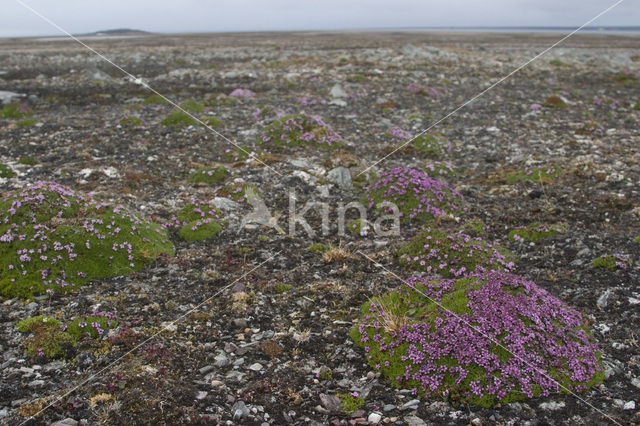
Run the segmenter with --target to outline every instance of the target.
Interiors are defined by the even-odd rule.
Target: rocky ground
[[[284,231],[240,222],[253,209],[245,203],[224,203],[227,225],[214,239],[187,244],[174,234],[176,257],[163,257],[140,273],[92,283],[75,294],[0,301],[0,422],[7,424],[220,424],[353,424],[357,423],[436,424],[640,424],[640,243],[633,240],[640,235],[640,41],[637,36],[579,35],[551,51],[436,126],[453,148],[444,158],[462,169],[459,175],[446,179],[462,193],[472,208],[462,219],[479,219],[488,226],[487,237],[510,248],[520,258],[516,271],[583,313],[603,351],[605,383],[576,396],[558,395],[487,409],[415,397],[373,373],[348,334],[364,301],[401,283],[362,255],[366,254],[403,277],[410,274],[397,263],[396,248],[419,230],[419,224],[403,225],[400,237],[338,235],[336,212],[339,204],[360,200],[365,182],[355,176],[390,151],[389,146],[400,141],[386,134],[394,125],[416,134],[555,42],[560,36],[525,34],[447,34],[404,32],[352,33],[287,33],[85,39],[91,46],[137,78],[131,78],[72,40],[0,39],[0,93],[29,107],[34,123],[19,126],[15,119],[0,119],[0,161],[18,173],[0,182],[3,193],[42,180],[51,180],[136,209],[163,223],[192,198],[211,199],[216,187],[190,184],[187,177],[200,166],[223,164],[232,170],[231,178],[253,183]],[[257,160],[232,162],[226,152],[234,146],[204,127],[171,128],[160,124],[173,107],[141,102],[151,95],[144,83],[176,102],[207,101],[204,114],[222,121],[214,130],[241,145],[252,145],[264,125],[254,118],[259,105],[267,104],[288,113],[304,112],[319,115],[343,137],[346,146],[340,151],[302,147],[267,151]],[[22,345],[27,336],[15,330],[18,320],[40,314],[67,320],[97,310],[115,312],[120,325],[102,340],[85,339],[63,359],[28,358]],[[315,235],[309,236],[299,224],[293,234],[288,227],[291,189],[295,189],[297,213],[307,201],[322,201],[330,208],[330,232],[322,234],[319,214],[309,211],[306,217]],[[508,241],[509,230],[533,222],[567,223],[567,233],[533,244]],[[563,172],[556,179],[508,184],[504,176],[536,165],[559,166]],[[431,162],[402,149],[374,167],[376,173],[397,166],[423,168]],[[591,267],[591,260],[605,254],[628,254],[633,265],[612,271]],[[344,414],[334,395],[339,392],[358,392],[365,404],[351,415]],[[325,259],[307,248],[320,241],[343,249],[335,257]],[[328,173],[339,166],[349,167],[354,181]],[[237,88],[252,90],[254,97],[224,98]],[[567,107],[544,106],[550,95],[562,97]],[[120,120],[133,116],[142,120],[137,126]]]

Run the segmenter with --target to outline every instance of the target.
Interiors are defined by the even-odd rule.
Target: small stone
[[[234,326],[235,327],[239,329],[243,329],[247,327],[248,323],[246,319],[234,319],[232,322]]]
[[[419,404],[420,401],[417,399],[413,399],[402,405],[400,408],[402,410],[416,409]]]
[[[320,394],[320,400],[324,408],[333,413],[339,413],[342,411],[340,399],[337,396],[333,395]]]
[[[223,382],[219,380],[213,380],[210,382],[210,386],[214,387],[218,387],[224,385],[224,382]]]
[[[245,363],[243,362],[245,361],[243,357],[241,357],[237,359],[233,362],[234,367],[235,366],[239,366]]]
[[[396,409],[396,406],[392,404],[387,404],[383,407],[383,411],[385,412],[388,412],[393,410]]]
[[[196,393],[196,398],[197,400],[201,400],[205,398],[208,394],[208,392],[204,391],[198,391],[197,395]]]
[[[627,401],[623,406],[623,410],[635,410],[636,405],[634,400],[630,401]]]
[[[565,407],[565,403],[561,401],[562,402],[556,402],[553,401],[549,402],[545,402],[540,404],[539,407],[542,409],[552,411],[558,410]]]
[[[243,401],[237,401],[232,407],[231,411],[233,414],[233,419],[235,420],[239,420],[243,418],[248,416],[250,411]]]
[[[631,380],[631,384],[636,387],[640,389],[640,378],[635,377]]]
[[[423,420],[418,417],[414,415],[412,415],[404,418],[405,424],[409,426],[426,426],[426,424]]]
[[[221,353],[215,357],[215,361],[214,366],[217,367],[223,367],[227,366],[230,362],[228,358],[223,354]]]
[[[257,362],[248,367],[250,370],[255,371],[261,371],[263,368],[262,364],[261,364]]]
[[[382,415],[376,412],[371,412],[373,413],[370,413],[367,419],[367,422],[370,424],[379,424],[382,419]]]
[[[343,88],[339,84],[335,84],[330,91],[330,95],[334,98],[346,98],[347,94]]]
[[[206,374],[213,370],[216,367],[213,365],[209,365],[204,367],[203,367],[199,369],[199,373],[202,374]]]
[[[351,174],[348,168],[340,166],[329,171],[327,175],[327,179],[331,182],[335,184],[342,189],[349,189],[352,187],[352,183]]]
[[[476,417],[472,421],[471,419],[471,424],[474,426],[481,426],[482,424],[481,419]]]
[[[610,298],[613,293],[610,289],[607,289],[606,291],[601,294],[596,303],[598,308],[601,309],[605,309],[608,304]]]
[[[28,383],[28,386],[33,388],[35,387],[39,387],[44,386],[45,382],[44,380],[37,379]]]
[[[65,419],[53,423],[49,426],[74,426],[78,425],[78,421],[72,418],[65,418]]]
[[[528,195],[531,199],[535,199],[539,198],[544,195],[543,191],[536,189],[531,191],[530,191]]]

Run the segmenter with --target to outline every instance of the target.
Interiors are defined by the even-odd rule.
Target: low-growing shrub
[[[430,274],[438,274],[445,277],[457,277],[474,272],[478,268],[485,270],[511,271],[514,267],[515,257],[507,250],[496,244],[478,237],[472,237],[466,233],[428,227],[409,242],[400,247],[398,254],[399,262],[413,269],[425,271]]]
[[[0,202],[0,294],[11,297],[29,297],[40,294],[57,292],[68,293],[93,280],[127,274],[141,269],[162,254],[173,255],[173,246],[160,226],[137,214],[122,207],[98,202],[67,187],[51,182],[39,182],[20,191],[7,193]]]
[[[450,214],[461,213],[467,209],[462,195],[443,182],[430,177],[425,173],[414,169],[402,167],[397,167],[381,174],[365,191],[364,200],[368,207],[377,209],[386,212],[392,212],[392,204],[396,205],[403,221],[427,221],[446,213]]]
[[[343,139],[328,125],[319,117],[314,115],[298,114],[281,117],[264,128],[257,141],[257,145],[269,144],[273,146],[289,146],[310,145],[328,147],[335,147],[343,145]]]
[[[394,386],[412,390],[415,394],[445,399],[453,403],[468,403],[486,407],[547,395],[553,392],[582,391],[602,382],[604,376],[598,347],[590,335],[579,313],[535,284],[521,277],[503,272],[493,271],[471,275],[463,279],[448,280],[411,277],[395,290],[366,302],[362,308],[362,317],[351,333],[352,340],[363,349],[369,365],[387,377]]]
[[[522,226],[512,230],[508,235],[508,238],[514,241],[528,241],[535,242],[541,239],[557,235],[558,234],[564,234],[567,230],[567,224],[562,223],[551,225],[542,224],[535,222],[526,226]]]

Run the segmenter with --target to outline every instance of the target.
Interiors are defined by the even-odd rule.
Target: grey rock
[[[228,198],[224,197],[215,197],[212,202],[213,205],[218,208],[224,211],[232,211],[237,209],[241,206],[236,202]]]
[[[342,189],[349,189],[352,187],[352,183],[351,174],[348,168],[341,166],[333,169],[329,171],[327,175],[327,179],[331,182],[335,184]]]
[[[44,386],[45,382],[45,381],[40,379],[36,379],[28,383],[28,386],[32,388]]]
[[[330,91],[330,95],[334,98],[346,98],[347,94],[341,85],[337,84],[335,85],[334,85]]]
[[[418,406],[420,401],[417,399],[413,399],[402,405],[400,408],[402,410],[416,409]]]
[[[257,362],[248,367],[250,370],[255,371],[261,371],[263,368],[262,364],[261,364]]]
[[[244,364],[245,359],[242,357],[241,357],[237,359],[233,362],[234,367],[235,366],[242,366],[240,365]]]
[[[25,96],[24,94],[8,91],[0,90],[0,103],[5,104],[7,104],[19,99]]]
[[[613,293],[610,289],[608,289],[602,293],[599,298],[598,298],[596,303],[598,308],[602,309],[606,308]]]
[[[329,103],[329,105],[334,105],[338,106],[343,107],[347,106],[347,102],[344,99],[338,98],[334,99],[332,99]]]
[[[548,402],[540,403],[539,408],[540,408],[544,410],[553,411],[555,411],[565,407],[565,403],[563,401],[559,402],[552,401]]]
[[[404,421],[406,425],[411,426],[425,426],[427,425],[424,420],[423,420],[416,416],[412,415],[404,418]]]
[[[228,358],[225,354],[221,353],[215,357],[214,367],[224,367],[230,364],[230,362]]]
[[[233,416],[234,421],[235,420],[239,420],[243,418],[248,416],[250,412],[248,408],[243,401],[238,401],[233,404],[231,411]]]
[[[340,399],[334,395],[320,394],[320,399],[322,406],[330,412],[334,413],[338,413],[342,412],[341,403]]]
[[[38,304],[36,302],[32,302],[25,306],[25,308],[29,311],[33,311],[37,309],[38,308]]]
[[[396,406],[392,404],[387,404],[383,407],[383,411],[385,412],[388,412],[393,410],[396,409]]]
[[[213,365],[209,365],[204,367],[203,367],[199,369],[199,373],[202,374],[206,374],[213,370],[216,367]]]
[[[627,401],[623,406],[623,410],[635,410],[636,406],[635,401],[631,400],[632,401]]]
[[[382,419],[382,415],[378,413],[374,412],[370,413],[367,419],[368,423],[371,424],[379,424]]]
[[[65,418],[65,419],[53,423],[49,426],[74,426],[78,425],[78,421],[72,418]]]
[[[631,384],[636,387],[640,389],[640,378],[635,377],[631,380]]]

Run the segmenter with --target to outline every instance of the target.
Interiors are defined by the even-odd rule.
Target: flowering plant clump
[[[532,167],[526,167],[524,171],[518,171],[510,174],[505,177],[506,182],[509,184],[525,181],[537,183],[538,182],[547,182],[557,177],[561,174],[562,170],[559,166],[536,166]]]
[[[279,146],[317,145],[318,146],[331,147],[342,146],[343,139],[317,115],[296,114],[282,117],[265,127],[258,139],[257,145],[268,144]]]
[[[414,169],[402,167],[396,167],[389,171],[382,173],[378,179],[366,189],[364,200],[369,208],[376,208],[385,212],[391,212],[393,203],[398,207],[400,215],[404,221],[416,220],[421,221],[427,221],[446,213],[458,213],[467,209],[462,195],[443,182],[430,177],[425,173]]]
[[[479,237],[472,237],[465,233],[428,227],[410,241],[401,247],[398,252],[399,262],[414,269],[447,277],[458,277],[466,275],[480,269],[485,270],[511,271],[515,266],[514,262],[515,258],[509,251]]]
[[[284,110],[268,105],[260,105],[258,109],[253,116],[255,121],[259,122],[263,121],[268,122],[272,122],[281,118],[287,116],[287,114]]]
[[[220,182],[224,180],[230,173],[228,169],[224,167],[220,166],[216,167],[205,166],[198,169],[189,177],[189,182],[195,184],[200,183],[211,184],[215,184]]]
[[[213,201],[204,201],[197,199],[193,199],[191,203],[182,208],[176,215],[171,218],[171,221],[164,224],[164,228],[179,227],[178,235],[189,242],[202,240],[212,238],[223,226],[218,222],[222,217],[222,213],[214,206]]]
[[[348,231],[352,234],[356,236],[362,236],[373,235],[373,226],[369,220],[363,219],[357,219],[350,222],[347,226]]]
[[[593,104],[597,106],[614,109],[618,107],[620,105],[619,101],[615,99],[608,96],[598,97],[599,96],[594,96],[593,100]]]
[[[607,270],[612,271],[619,269],[627,269],[632,265],[632,261],[630,255],[620,254],[605,254],[595,259],[591,262],[592,266],[596,268],[603,268]]]
[[[356,392],[345,393],[343,392],[337,392],[336,395],[340,401],[342,410],[345,414],[350,415],[361,408],[364,404],[363,398]]]
[[[427,170],[430,175],[441,176],[453,176],[459,174],[461,170],[459,167],[448,161],[433,161],[435,162],[425,165],[425,170]]]
[[[237,88],[231,92],[228,96],[232,98],[253,98],[255,95],[255,93],[249,89]]]
[[[541,239],[557,235],[566,233],[567,229],[567,224],[561,223],[551,225],[541,224],[537,222],[525,226],[521,226],[511,231],[508,235],[509,239],[516,241],[528,241],[535,242]]]
[[[582,135],[589,135],[604,136],[604,128],[598,123],[594,121],[586,121],[581,127],[575,130],[575,134]]]
[[[15,176],[15,172],[9,167],[5,165],[0,163],[0,178],[10,178],[14,176]]]
[[[259,192],[258,188],[250,183],[242,182],[234,182],[234,183],[220,187],[215,190],[215,195],[221,197],[225,197],[233,200],[237,202],[242,203],[246,201],[250,197],[252,193],[256,193]]]
[[[143,217],[122,207],[98,202],[67,187],[53,182],[39,182],[20,191],[7,193],[0,202],[0,294],[12,297],[30,297],[36,295],[55,292],[68,293],[92,280],[122,275],[141,269],[162,254],[174,255],[173,245],[162,228]]]
[[[552,392],[582,391],[602,382],[604,376],[598,347],[589,334],[580,314],[532,282],[518,276],[503,272],[491,271],[456,280],[442,280],[412,277],[394,291],[372,299],[363,305],[361,321],[350,333],[354,343],[364,348],[369,365],[389,378],[393,385],[412,390],[416,394],[447,399],[455,403],[468,403],[486,407],[546,395]]]
[[[88,317],[74,319],[68,326],[55,319],[41,315],[20,321],[16,326],[19,332],[33,334],[23,343],[29,356],[54,358],[65,355],[65,345],[75,346],[83,333],[87,333],[93,338],[98,338],[106,334],[107,330],[117,327],[118,323],[114,314],[110,312],[94,312]]]

